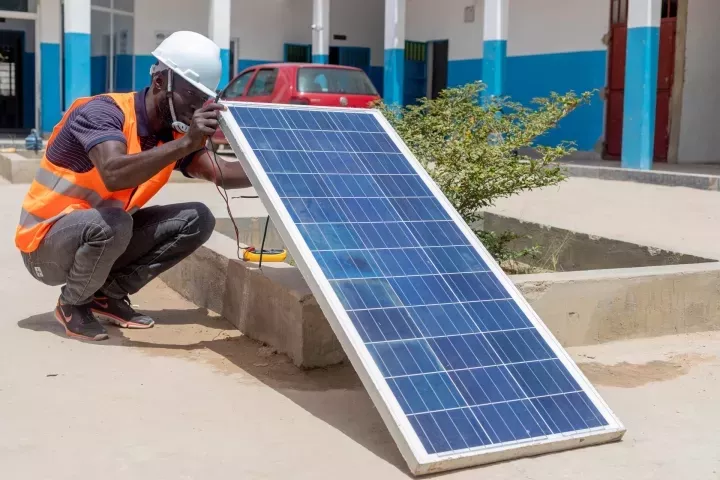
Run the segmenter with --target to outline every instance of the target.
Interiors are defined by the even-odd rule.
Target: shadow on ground
[[[316,417],[334,427],[379,457],[409,475],[406,464],[380,416],[352,367],[348,364],[310,370],[302,370],[293,365],[287,357],[277,353],[271,348],[242,336],[234,327],[220,317],[210,315],[206,309],[146,311],[156,320],[156,326],[148,330],[123,330],[110,326],[108,342],[86,342],[95,348],[124,347],[137,348],[150,355],[172,356],[210,363],[223,374],[248,374],[286,397]],[[17,323],[23,329],[50,333],[66,339],[65,331],[50,312],[34,316]]]

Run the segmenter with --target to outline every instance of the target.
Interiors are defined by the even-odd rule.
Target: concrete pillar
[[[62,30],[61,21],[61,0],[39,0],[38,7],[38,26],[35,31],[40,37],[40,128],[42,133],[50,133],[56,124],[60,121],[63,108],[61,100],[62,96],[61,88],[62,82],[62,75],[60,47]]]
[[[223,68],[220,83],[218,88],[223,88],[230,80],[230,54],[229,50],[230,46],[231,12],[231,0],[211,0],[209,23],[209,38],[215,42],[221,49],[221,56]]]
[[[649,170],[653,162],[659,46],[659,29],[661,17],[662,0],[632,0],[629,4],[627,38],[627,56],[625,80],[622,152],[622,167]]]
[[[312,62],[320,64],[329,64],[329,58],[330,22],[330,0],[313,0],[313,26],[312,49]]]
[[[64,56],[65,84],[65,109],[69,108],[75,99],[92,95],[91,94],[91,0],[64,0]]]
[[[507,53],[507,44],[509,0],[485,0],[483,28],[483,52],[482,73],[483,81],[486,85],[486,89],[482,94],[487,97],[504,95],[505,90],[505,69]]]
[[[404,75],[405,53],[405,22],[406,0],[385,0],[385,35],[384,83],[383,88],[385,104],[402,106],[404,102]]]

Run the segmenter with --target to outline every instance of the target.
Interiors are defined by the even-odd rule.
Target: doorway
[[[449,59],[449,40],[443,40],[441,41],[431,41],[428,45],[428,72],[429,70],[427,89],[427,98],[432,99],[437,99],[442,91],[447,88]]]
[[[24,118],[23,114],[24,106],[23,98],[25,94],[32,96],[33,92],[24,92],[23,86],[23,69],[24,31],[0,30],[0,131],[11,131],[23,129],[24,123]]]
[[[630,0],[611,0],[608,82],[607,106],[605,136],[605,158],[610,159],[620,159],[622,152],[622,144],[626,55],[627,41],[627,19]],[[678,0],[663,0],[662,6],[659,39],[658,73],[654,147],[654,162],[667,162],[670,136],[670,108],[675,69],[675,50],[677,26]]]

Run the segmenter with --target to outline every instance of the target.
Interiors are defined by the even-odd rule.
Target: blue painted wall
[[[78,98],[91,95],[91,38],[89,33],[66,32],[64,35],[65,57],[65,108],[67,108]]]
[[[571,90],[578,94],[603,87],[606,83],[607,51],[590,51],[507,57],[505,69],[505,94],[513,100],[529,105],[531,100],[536,97],[546,97],[553,91],[563,94]],[[575,142],[578,150],[592,150],[603,132],[604,104],[596,94],[591,103],[581,107],[559,123],[558,127],[539,139],[537,143],[552,145],[564,140]],[[467,60],[450,60],[448,68],[448,87],[457,87],[482,79],[487,85],[488,79],[483,79],[483,59],[469,59]]]
[[[238,68],[237,72],[239,73],[243,71],[244,69],[252,67],[257,65],[269,63],[279,63],[276,61],[261,60],[253,59],[239,59],[238,62]]]
[[[107,89],[106,87],[107,83],[107,56],[93,56],[91,59],[91,94],[94,95],[106,93]]]
[[[60,73],[61,69],[60,58],[60,44],[41,43],[41,98],[42,106],[41,127],[42,133],[50,133],[56,124],[60,121],[62,108],[61,103],[61,90]]]
[[[448,64],[448,87],[450,88],[457,87],[480,80],[482,77],[482,59],[467,59],[465,60],[450,60]]]
[[[125,54],[117,54],[115,58],[114,74],[115,78],[115,92],[128,92],[133,91],[133,78],[132,73],[133,59],[134,59],[133,55]]]
[[[153,55],[135,55],[135,90],[140,90],[150,85],[150,68],[158,61]]]
[[[603,87],[606,82],[606,73],[607,51],[589,51],[583,52],[507,57],[506,93],[512,100],[528,104],[534,97],[547,97],[552,90],[562,95],[571,90],[578,94]],[[559,123],[557,127],[544,136],[538,143],[552,145],[564,140],[575,142],[578,150],[592,151],[603,132],[604,107],[601,98],[596,94],[589,105],[582,106]]]
[[[373,83],[381,98],[383,95],[384,67],[380,66],[371,66],[368,75],[370,79]]]

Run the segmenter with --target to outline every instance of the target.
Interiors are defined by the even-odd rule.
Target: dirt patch
[[[671,380],[687,374],[695,366],[710,361],[716,357],[694,354],[674,355],[667,360],[657,360],[642,364],[634,364],[626,362],[608,365],[595,362],[578,364],[592,384],[625,388],[635,388],[651,383]]]

